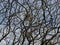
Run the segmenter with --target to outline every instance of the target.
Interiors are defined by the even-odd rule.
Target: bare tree
[[[58,44],[59,45],[60,43],[60,19],[59,21],[60,17],[60,1],[58,0],[0,0],[0,27],[1,25],[0,30],[1,28],[0,35],[1,35],[0,38],[0,42],[2,42],[4,40],[6,43],[6,45],[37,45],[35,44],[40,45],[54,45]]]

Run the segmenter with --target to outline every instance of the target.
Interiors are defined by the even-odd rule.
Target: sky
[[[6,45],[6,42],[3,39],[2,42],[0,42],[0,45]],[[60,23],[60,16],[58,16],[58,20],[57,20],[58,23]],[[56,0],[53,0],[50,2],[49,3],[53,4]],[[3,28],[4,27],[4,25],[1,26],[0,24],[0,28]],[[35,0],[30,0],[31,3]],[[0,3],[0,9],[1,9],[1,5],[3,5]],[[0,16],[0,21],[1,21],[2,17]],[[22,0],[19,0],[19,2],[22,2]],[[54,12],[55,9],[52,12]],[[59,13],[60,13],[60,10],[59,10]],[[47,18],[47,21],[49,18]],[[0,37],[1,37],[1,34],[0,34]],[[36,44],[36,45],[38,45]],[[11,0],[10,0],[11,1]],[[27,1],[27,0],[26,0]],[[39,3],[39,2],[38,2]],[[47,17],[48,17],[48,16]],[[12,37],[12,36],[11,37]],[[3,42],[4,42],[4,43]]]

